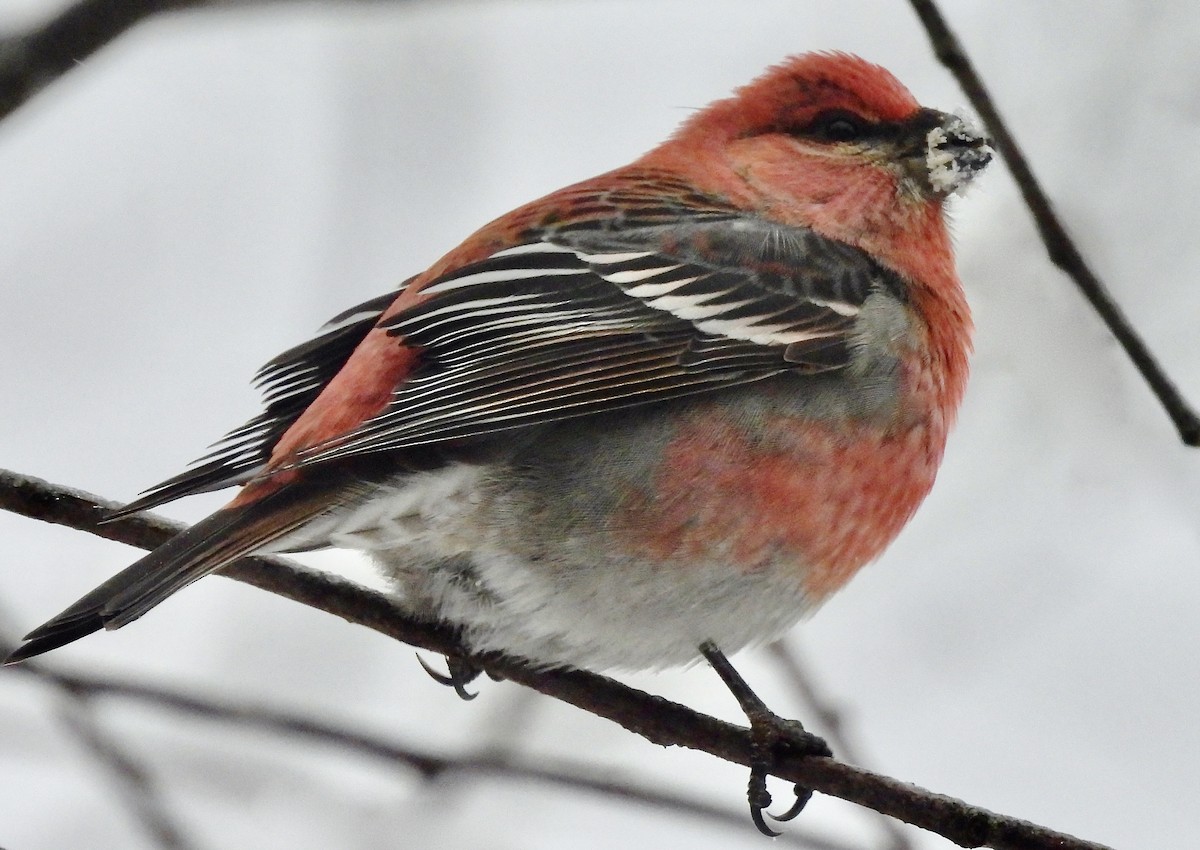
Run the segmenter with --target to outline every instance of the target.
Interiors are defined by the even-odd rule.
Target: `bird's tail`
[[[90,592],[53,619],[24,636],[25,643],[4,659],[5,664],[15,663],[73,642],[100,629],[120,629],[187,585],[276,540],[298,528],[332,506],[327,490],[294,485],[276,490],[255,501],[245,502],[239,499],[182,532]]]

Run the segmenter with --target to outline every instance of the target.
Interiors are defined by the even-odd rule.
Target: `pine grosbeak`
[[[193,581],[248,553],[338,546],[369,550],[414,614],[458,625],[469,651],[498,650],[540,663],[602,668],[660,668],[775,638],[835,591],[894,538],[929,491],[965,384],[971,324],[943,217],[943,201],[990,161],[987,142],[959,118],[922,107],[890,73],[851,55],[821,53],[794,57],[688,119],[669,140],[631,164],[532,202],[483,227],[426,271],[331,320],[313,339],[276,357],[259,372],[266,411],[226,437],[212,454],[122,510],[128,514],[197,492],[242,484],[233,501],[105,583],[28,636],[9,662],[36,655],[98,630],[124,626]]]

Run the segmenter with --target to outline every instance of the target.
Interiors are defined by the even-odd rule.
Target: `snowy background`
[[[902,0],[530,0],[331,6],[289,5],[165,16],[138,27],[0,123],[0,465],[124,500],[169,475],[257,409],[248,381],[257,366],[345,307],[392,287],[490,218],[529,198],[622,163],[655,144],[685,116],[791,52],[838,47],[889,66],[926,104],[952,110],[966,103]],[[979,324],[972,385],[937,488],[899,543],[792,637],[822,689],[842,706],[871,768],[1125,850],[1195,846],[1200,777],[1200,450],[1182,448],[1152,397],[1080,296],[1048,263],[1005,167],[998,165],[953,209],[961,269]],[[949,16],[1082,248],[1193,403],[1200,403],[1200,204],[1200,4],[953,0]],[[432,682],[402,645],[225,579],[207,579],[122,632],[95,636],[55,655],[58,663],[284,707],[448,753],[501,746],[535,758],[582,757],[624,779],[680,791],[741,815],[745,772],[698,754],[658,749],[605,722],[507,684],[486,683],[470,705]],[[412,774],[327,748],[196,721],[120,701],[98,703],[103,726],[146,765],[198,848],[766,847],[747,821],[727,828],[547,786],[478,778],[425,786]],[[8,850],[153,847],[60,720],[61,698],[34,679],[0,671],[0,845]],[[0,513],[0,617],[6,630],[32,628],[136,556],[132,548]],[[625,680],[739,723],[739,712],[709,669]],[[819,796],[799,825],[879,847],[877,826],[850,805]],[[737,663],[778,712],[800,711],[765,653],[743,653]],[[62,5],[53,0],[1,0],[0,28],[23,29]],[[172,506],[166,513],[192,521],[225,500],[225,493]],[[323,566],[364,575],[356,555],[324,555]],[[940,838],[916,833],[918,848],[950,847]]]

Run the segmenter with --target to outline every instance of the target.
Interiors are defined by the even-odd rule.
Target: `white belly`
[[[805,598],[791,572],[742,574],[721,562],[666,566],[633,558],[606,545],[603,528],[555,530],[513,508],[514,500],[495,497],[512,479],[492,469],[456,463],[441,470],[413,474],[377,491],[370,500],[314,522],[275,546],[279,549],[328,545],[368,551],[391,582],[400,601],[419,616],[459,625],[472,649],[499,651],[547,664],[565,664],[593,669],[650,669],[684,664],[697,659],[699,643],[710,639],[728,653],[776,637],[800,619],[806,609]],[[538,556],[530,556],[529,536],[538,535]]]

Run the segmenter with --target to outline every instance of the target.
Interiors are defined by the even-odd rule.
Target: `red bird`
[[[944,220],[944,201],[988,163],[988,142],[960,118],[922,107],[888,71],[848,54],[818,53],[792,58],[687,120],[670,139],[628,166],[558,191],[495,220],[397,290],[350,309],[262,369],[266,409],[190,470],[159,485],[120,513],[134,513],[192,493],[242,484],[234,501],[133,564],[28,636],[7,661],[26,659],[104,628],[124,627],[181,588],[247,554],[336,546],[369,550],[412,613],[459,626],[468,652],[496,650],[544,664],[626,669],[674,666],[778,637],[888,546],[930,489],[966,382],[971,323]]]

